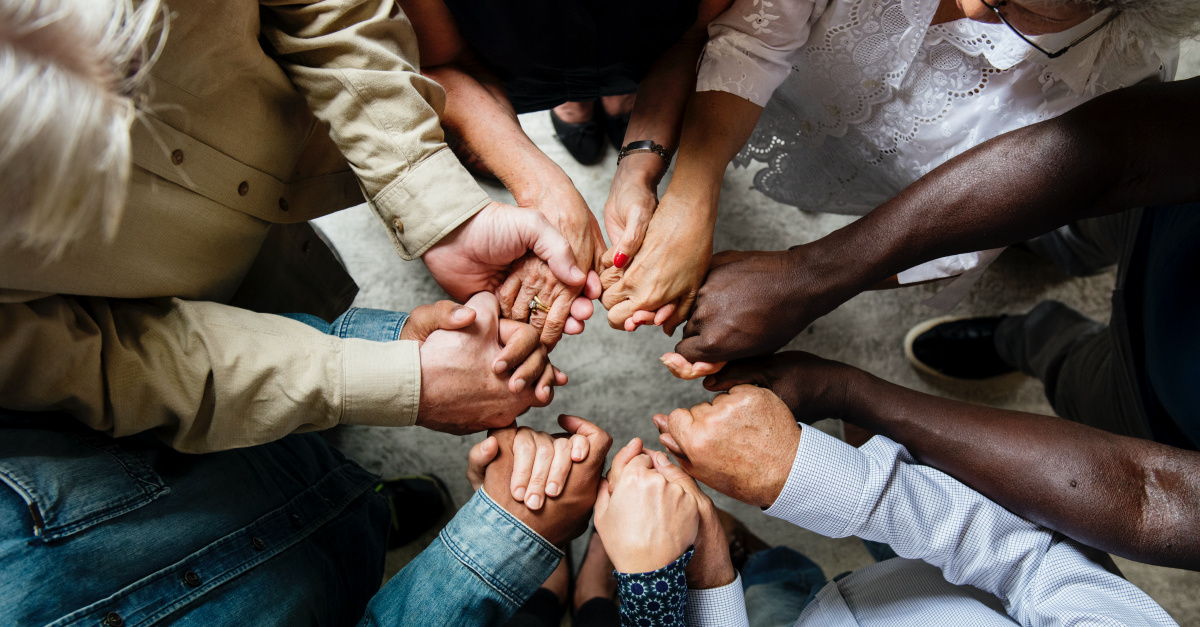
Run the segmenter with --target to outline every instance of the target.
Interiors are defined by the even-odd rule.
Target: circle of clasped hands
[[[428,251],[424,260],[443,288],[463,305],[447,300],[412,311],[404,335],[421,341],[423,390],[418,424],[445,432],[465,434],[489,429],[488,437],[470,449],[467,478],[500,506],[554,544],[561,545],[581,534],[591,516],[615,567],[622,572],[647,572],[666,566],[692,547],[696,550],[687,567],[689,581],[722,585],[734,579],[725,535],[712,500],[698,487],[698,481],[739,501],[767,508],[784,487],[801,432],[790,409],[800,390],[784,390],[776,371],[800,363],[826,370],[831,381],[839,364],[802,353],[771,354],[790,340],[742,290],[774,253],[729,252],[713,256],[705,284],[689,299],[649,311],[637,311],[628,299],[612,301],[609,291],[620,288],[630,256],[622,252],[615,265],[613,249],[581,260],[558,232],[527,237],[510,245],[500,241],[501,225],[492,224]],[[553,398],[553,388],[567,383],[567,376],[550,363],[548,355],[562,336],[581,333],[598,297],[609,310],[609,324],[632,332],[644,323],[662,326],[667,335],[686,322],[679,353],[664,354],[662,361],[675,376],[686,379],[705,377],[704,387],[719,393],[712,401],[652,417],[662,445],[678,463],[634,438],[617,452],[607,473],[603,469],[613,439],[601,427],[577,416],[559,415],[560,434],[550,434],[514,424],[516,417],[532,406],[546,406]],[[455,404],[425,404],[426,397],[447,397],[426,389],[440,384],[439,372],[456,370]],[[492,371],[463,376],[474,361],[462,355],[484,353]],[[829,392],[810,377],[804,388],[810,405]],[[514,213],[490,214],[487,207],[469,225],[482,227]],[[704,361],[705,356],[719,354],[736,361]],[[463,379],[477,382],[468,394],[461,387]],[[473,257],[471,266],[456,265],[463,256]]]

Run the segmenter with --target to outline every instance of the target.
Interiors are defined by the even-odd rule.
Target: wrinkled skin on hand
[[[842,418],[848,410],[854,383],[863,372],[843,363],[822,358],[806,352],[787,351],[770,355],[731,362],[717,374],[709,376],[704,380],[704,388],[713,391],[727,391],[738,385],[748,384],[771,390],[782,400],[797,420],[809,424],[827,418]]]
[[[714,256],[711,269],[698,293],[695,306],[675,351],[689,362],[722,362],[776,352],[816,319],[830,311],[845,300],[829,292],[822,277],[803,262],[803,247],[790,251],[768,252],[725,251]]]
[[[552,348],[564,333],[571,335],[581,333],[593,310],[591,301],[600,295],[598,274],[605,245],[599,225],[581,195],[569,182],[544,186],[541,194],[528,201],[522,201],[519,206],[536,210],[566,239],[573,252],[576,266],[588,272],[588,282],[583,286],[565,284],[557,279],[547,263],[535,255],[526,255],[513,264],[511,273],[497,293],[505,317],[516,320],[526,320],[541,332],[542,342]],[[551,308],[551,312],[531,311],[528,305],[534,295]]]
[[[511,487],[516,457],[513,448],[517,432],[515,427],[492,431],[489,436],[495,438],[497,452],[495,457],[487,466],[483,476],[483,486],[488,496],[548,541],[559,546],[579,536],[587,527],[602,476],[603,465],[612,442],[608,434],[591,423],[575,416],[560,416],[559,422],[568,432],[584,436],[589,441],[589,452],[583,461],[573,463],[561,495],[548,498],[543,506],[535,511],[513,497]]]
[[[694,478],[728,496],[751,505],[767,507],[773,504],[786,483],[801,435],[800,429],[786,405],[770,390],[747,385],[732,387],[729,393],[716,396],[711,403],[702,403],[689,409],[676,409],[668,415],[658,414],[653,420],[660,433],[660,441],[679,461],[681,468]]]

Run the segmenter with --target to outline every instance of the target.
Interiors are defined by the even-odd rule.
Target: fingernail
[[[577,282],[581,282],[586,278],[586,274],[583,271],[576,267],[572,267],[571,271],[571,275],[573,279]]]
[[[504,361],[498,361],[494,366],[494,372],[498,374],[507,371],[507,363]]]
[[[551,388],[548,386],[544,386],[542,390],[543,390],[544,395],[549,399],[551,394]]]
[[[524,388],[526,383],[524,379],[517,379],[515,383],[515,389],[517,393],[521,392]]]
[[[542,501],[540,495],[536,494],[532,494],[526,502],[527,507],[531,509],[536,509],[540,507]]]
[[[558,484],[551,482],[547,484],[547,494],[551,496],[557,495],[559,491]]]
[[[619,251],[615,253],[613,261],[614,261],[614,265],[618,268],[623,268],[626,264],[628,260],[628,256],[623,252]]]
[[[583,456],[582,452],[579,448],[575,448],[572,452],[572,459],[575,461],[580,461]]]
[[[462,306],[457,306],[452,314],[452,318],[457,321],[462,321],[466,320],[469,315],[466,307]]]
[[[526,491],[524,487],[518,487],[513,493],[514,499],[521,500],[524,496]]]

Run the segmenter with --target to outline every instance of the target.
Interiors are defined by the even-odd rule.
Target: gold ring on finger
[[[550,310],[550,307],[540,300],[538,296],[534,295],[529,302],[528,307],[531,311],[539,311],[547,314]]]

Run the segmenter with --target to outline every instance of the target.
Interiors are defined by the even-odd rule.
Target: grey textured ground
[[[655,444],[657,434],[649,418],[655,413],[691,405],[710,397],[697,382],[676,381],[657,359],[676,343],[655,328],[643,328],[632,334],[608,328],[600,308],[582,335],[565,339],[551,357],[572,379],[549,407],[530,411],[520,423],[555,432],[558,413],[572,413],[596,422],[613,434],[618,446],[636,436]],[[1028,378],[998,389],[950,388],[924,381],[906,363],[901,349],[904,332],[915,324],[936,314],[919,303],[933,293],[933,288],[921,287],[860,295],[820,320],[788,346],[847,362],[904,386],[967,401],[1048,414],[1052,413],[1037,382]],[[321,219],[318,223],[334,241],[361,288],[357,306],[405,310],[446,297],[420,263],[403,263],[394,253],[382,227],[364,205]],[[1061,300],[1096,318],[1108,319],[1112,273],[1086,279],[1068,279],[1034,259],[1010,252],[1000,258],[955,312],[964,315],[1024,312],[1043,299]],[[385,476],[433,472],[446,480],[458,504],[470,497],[464,473],[467,450],[483,436],[459,438],[419,429],[345,428],[332,435],[340,447],[366,467]],[[723,186],[715,249],[778,249],[815,239],[847,223],[846,217],[802,213],[750,190],[753,171],[730,168]],[[815,560],[829,578],[872,562],[861,543],[854,539],[830,540],[767,517],[757,510],[711,492],[718,506],[733,512],[768,543],[790,545]],[[1200,573],[1147,566],[1117,559],[1125,574],[1164,606],[1183,625],[1200,625]],[[599,218],[615,163],[612,150],[601,164],[589,167],[575,164],[555,140],[545,113],[522,116],[522,125],[541,148],[565,168]],[[1186,50],[1179,76],[1200,75],[1200,46],[1192,45]],[[391,555],[390,570],[398,569],[412,553],[413,548]],[[494,198],[512,201],[501,188],[488,187]]]

